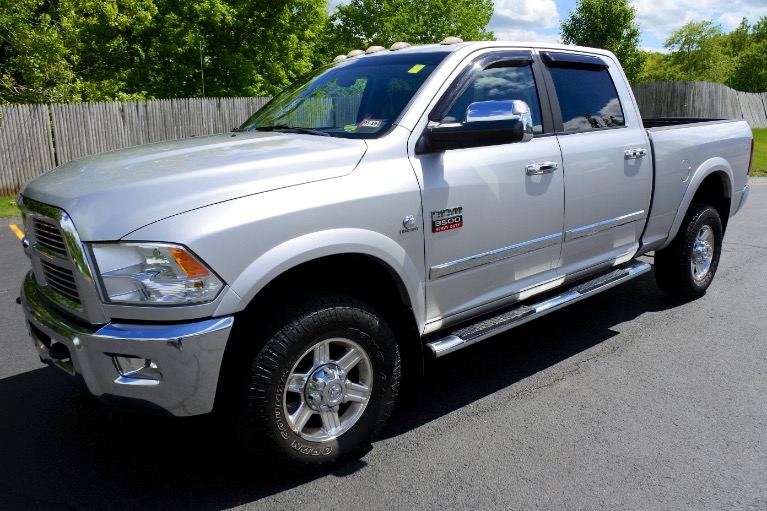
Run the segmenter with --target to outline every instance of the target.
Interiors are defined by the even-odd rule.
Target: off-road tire
[[[692,203],[675,239],[665,249],[655,252],[654,271],[657,284],[662,291],[674,298],[690,300],[703,296],[710,285],[716,273],[721,253],[723,236],[721,220],[717,210],[706,204]]]
[[[366,450],[389,416],[394,405],[400,380],[400,357],[394,334],[385,321],[367,305],[349,296],[333,293],[321,293],[301,300],[287,310],[266,342],[251,361],[237,427],[246,446],[267,463],[294,469],[328,466],[359,455]]]

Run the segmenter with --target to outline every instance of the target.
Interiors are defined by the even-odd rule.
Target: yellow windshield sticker
[[[425,66],[426,65],[420,64],[415,64],[408,72],[408,73],[413,74],[415,74],[422,70]]]

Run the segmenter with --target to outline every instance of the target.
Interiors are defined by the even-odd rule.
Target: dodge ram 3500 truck
[[[43,362],[61,369],[101,400],[116,406],[181,416],[221,410],[249,447],[278,464],[323,465],[361,453],[386,421],[397,397],[402,368],[421,369],[427,357],[440,357],[650,271],[652,266],[637,257],[654,251],[654,274],[662,291],[688,300],[704,294],[716,272],[727,222],[746,202],[752,143],[750,128],[743,120],[643,120],[618,60],[607,51],[558,45],[450,41],[446,44],[359,50],[313,72],[284,91],[232,133],[134,147],[72,161],[28,183],[19,195],[32,268],[22,285],[21,302],[31,337]]]

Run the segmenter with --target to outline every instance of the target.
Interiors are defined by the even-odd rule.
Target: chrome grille
[[[30,244],[29,256],[32,264],[33,280],[37,289],[46,297],[46,301],[57,309],[90,324],[105,324],[107,320],[101,306],[101,302],[82,243],[72,220],[66,212],[59,208],[38,202],[21,195],[19,199],[19,205],[25,217],[25,225]]]
[[[35,242],[38,248],[42,248],[43,250],[59,256],[63,258],[67,258],[66,243],[58,227],[47,222],[35,219],[33,226],[34,228]]]
[[[79,305],[81,303],[73,272],[69,269],[60,267],[43,260],[41,262],[47,285],[54,291]]]
[[[80,306],[81,302],[72,265],[68,253],[65,239],[58,225],[37,217],[33,219],[34,240],[35,248],[41,252],[55,257],[51,261],[41,256],[40,261],[45,279],[45,283],[49,289],[57,293],[66,300]]]

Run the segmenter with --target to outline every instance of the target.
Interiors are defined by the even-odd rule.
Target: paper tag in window
[[[382,122],[381,120],[373,119],[364,119],[358,124],[359,128],[378,128],[380,127]]]

